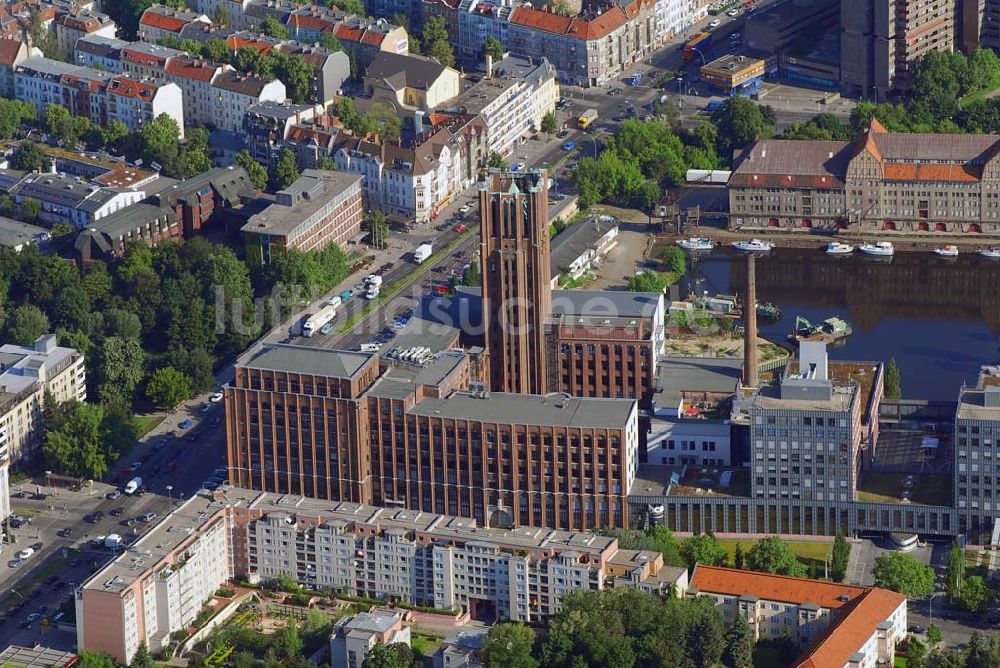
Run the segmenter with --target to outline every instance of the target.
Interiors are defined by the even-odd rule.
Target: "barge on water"
[[[842,341],[852,334],[853,330],[849,322],[838,317],[830,317],[817,324],[812,323],[803,317],[797,315],[793,332],[788,335],[788,340],[796,345],[800,340],[821,337],[832,342]]]

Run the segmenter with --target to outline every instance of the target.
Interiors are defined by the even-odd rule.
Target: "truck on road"
[[[311,337],[325,325],[333,320],[336,315],[337,305],[328,305],[324,306],[316,313],[308,317],[302,325],[302,335],[306,337]]]
[[[582,113],[578,119],[578,127],[581,129],[587,129],[598,117],[598,110],[591,108]]]
[[[417,264],[420,264],[431,256],[433,252],[432,244],[428,243],[424,243],[417,247],[414,252],[414,259]]]
[[[132,495],[136,494],[142,487],[143,482],[141,477],[134,477],[125,484],[124,490],[125,494]]]

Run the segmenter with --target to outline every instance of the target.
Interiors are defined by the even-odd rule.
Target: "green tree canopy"
[[[534,668],[538,667],[538,661],[532,656],[532,652],[535,636],[531,629],[520,623],[507,622],[495,624],[490,630],[483,647],[482,656],[488,668]]]
[[[797,560],[794,553],[785,541],[778,536],[770,536],[758,540],[746,555],[746,565],[749,570],[774,574],[787,575],[798,577],[806,577],[806,567]]]
[[[545,133],[550,135],[556,133],[558,129],[558,122],[555,114],[553,111],[549,111],[543,116],[540,130]]]
[[[886,399],[894,400],[898,400],[902,398],[901,380],[901,375],[894,357],[891,357],[886,369],[884,379],[884,394]]]
[[[245,169],[251,181],[256,188],[262,190],[266,187],[268,178],[266,168],[254,159],[247,149],[243,149],[237,154],[236,159],[237,164]]]
[[[680,549],[681,555],[687,564],[688,568],[693,569],[696,564],[703,564],[711,566],[716,566],[725,564],[727,557],[726,551],[720,546],[714,536],[707,534],[697,534],[681,542]]]
[[[722,659],[724,664],[729,668],[752,668],[753,664],[754,637],[753,633],[743,614],[737,614],[732,628],[726,633],[725,646]]]
[[[833,579],[838,582],[842,582],[846,576],[850,557],[851,547],[842,531],[837,533],[832,550],[831,568]]]
[[[738,96],[730,98],[719,108],[712,113],[711,120],[717,130],[717,153],[728,162],[736,149],[743,148],[758,139],[767,139],[774,135],[775,127],[775,118],[773,110],[769,107],[759,105],[743,97]]]
[[[146,391],[147,396],[152,403],[159,408],[167,410],[173,409],[192,395],[191,379],[184,373],[170,366],[166,366],[153,371],[148,380]]]
[[[443,65],[449,67],[453,66],[455,62],[455,57],[443,17],[431,16],[424,23],[421,42],[424,54],[435,58]]]
[[[295,155],[291,150],[286,148],[280,153],[279,158],[275,166],[272,181],[275,188],[279,190],[286,188],[296,181],[300,175],[299,169]]]
[[[13,343],[29,346],[40,336],[50,331],[50,323],[44,312],[38,307],[33,304],[24,304],[15,308],[9,315],[5,324],[6,339]]]
[[[43,164],[47,158],[37,144],[31,141],[24,141],[19,145],[14,154],[11,164],[16,169],[24,171],[43,171]]]
[[[267,16],[261,24],[261,32],[265,35],[279,39],[288,39],[288,32],[286,26],[273,17]]]
[[[484,54],[492,57],[495,63],[503,57],[504,51],[502,43],[495,37],[491,36],[486,39],[484,46]]]
[[[901,593],[909,598],[920,599],[933,593],[935,578],[933,569],[917,560],[913,556],[894,551],[881,554],[875,560],[873,571],[875,582],[878,586]]]

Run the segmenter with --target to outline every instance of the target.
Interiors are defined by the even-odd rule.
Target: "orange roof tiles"
[[[289,19],[288,25],[294,29],[302,28],[320,32],[324,31],[335,24],[328,20],[319,17],[295,13]]]
[[[562,34],[581,39],[592,40],[601,38],[628,22],[628,17],[623,9],[616,5],[602,14],[589,20],[576,17],[568,17],[527,7],[516,7],[510,18],[511,23],[555,34]]]
[[[799,604],[810,602],[825,608],[836,609],[864,593],[866,588],[800,578],[709,566],[698,564],[689,586],[702,592],[722,593],[736,596],[751,595],[766,600]],[[840,596],[848,596],[848,601],[842,601]]]
[[[167,62],[168,58],[166,55],[162,56],[155,56],[151,54],[135,51],[126,47],[122,49],[121,55],[122,59],[146,65],[157,66],[161,67]]]
[[[151,10],[147,10],[143,14],[140,20],[140,25],[146,26],[172,32],[178,32],[191,21],[188,20],[162,14]]]
[[[981,181],[982,167],[967,165],[892,163],[883,166],[885,180],[897,181],[956,182],[976,182]]]
[[[111,79],[108,86],[108,92],[121,96],[146,100],[151,100],[155,94],[157,86],[144,82],[137,81],[124,76],[118,76]]]
[[[172,58],[168,63],[165,70],[167,74],[169,74],[194,80],[209,82],[213,79],[220,65],[212,61],[200,60],[191,60],[180,58]]]
[[[22,46],[22,42],[14,39],[2,39],[0,42],[0,64],[9,66],[13,66],[16,57]]]
[[[847,664],[851,655],[860,650],[864,644],[875,632],[879,624],[888,620],[906,599],[900,594],[885,589],[871,588],[850,607],[804,659],[797,664],[797,668],[825,668]]]
[[[249,39],[236,35],[232,35],[227,38],[227,44],[234,49],[238,49],[247,46],[253,48],[262,55],[266,55],[272,50],[273,44],[261,40],[253,39]]]
[[[374,46],[380,46],[383,41],[384,41],[385,35],[376,31],[365,30],[362,36],[361,42],[367,44]]]

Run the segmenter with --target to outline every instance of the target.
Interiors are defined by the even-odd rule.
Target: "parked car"
[[[132,463],[129,467],[130,472],[135,472],[139,470],[142,466],[142,462],[141,461],[137,461]]]
[[[211,403],[206,403],[199,409],[202,414],[206,413],[210,411],[212,407]]]
[[[460,234],[466,231],[467,227],[464,223],[460,223],[453,228],[455,232]]]
[[[711,28],[715,28],[720,26],[721,24],[721,20],[719,19],[714,19],[709,23],[709,27]]]
[[[139,521],[146,523],[150,522],[156,518],[157,514],[153,512],[148,512],[139,517]]]
[[[108,493],[105,497],[109,500],[115,500],[121,497],[121,491],[116,489]]]
[[[616,96],[621,94],[623,93],[623,89],[619,87],[616,87],[609,90],[608,95],[612,96]]]
[[[193,420],[189,418],[187,418],[179,423],[179,425],[178,425],[180,429],[186,429],[190,428],[193,424]]]
[[[459,213],[464,214],[468,213],[471,209],[471,205],[467,204],[465,205],[464,205],[459,209]]]
[[[123,507],[118,507],[109,511],[109,515],[114,517],[118,517],[124,514],[125,508]]]
[[[69,536],[72,532],[72,528],[70,527],[65,527],[67,528],[60,529],[57,533],[58,536],[64,538]]]
[[[331,321],[322,326],[319,332],[323,335],[329,335],[333,330],[334,325]]]
[[[96,511],[84,517],[85,521],[89,523],[95,524],[101,521],[104,517],[104,513],[100,511]]]
[[[212,403],[216,403],[221,402],[224,396],[222,392],[215,392],[210,396],[209,401]]]
[[[570,151],[574,149],[576,145],[575,141],[568,141],[563,145],[563,149],[566,151]]]

